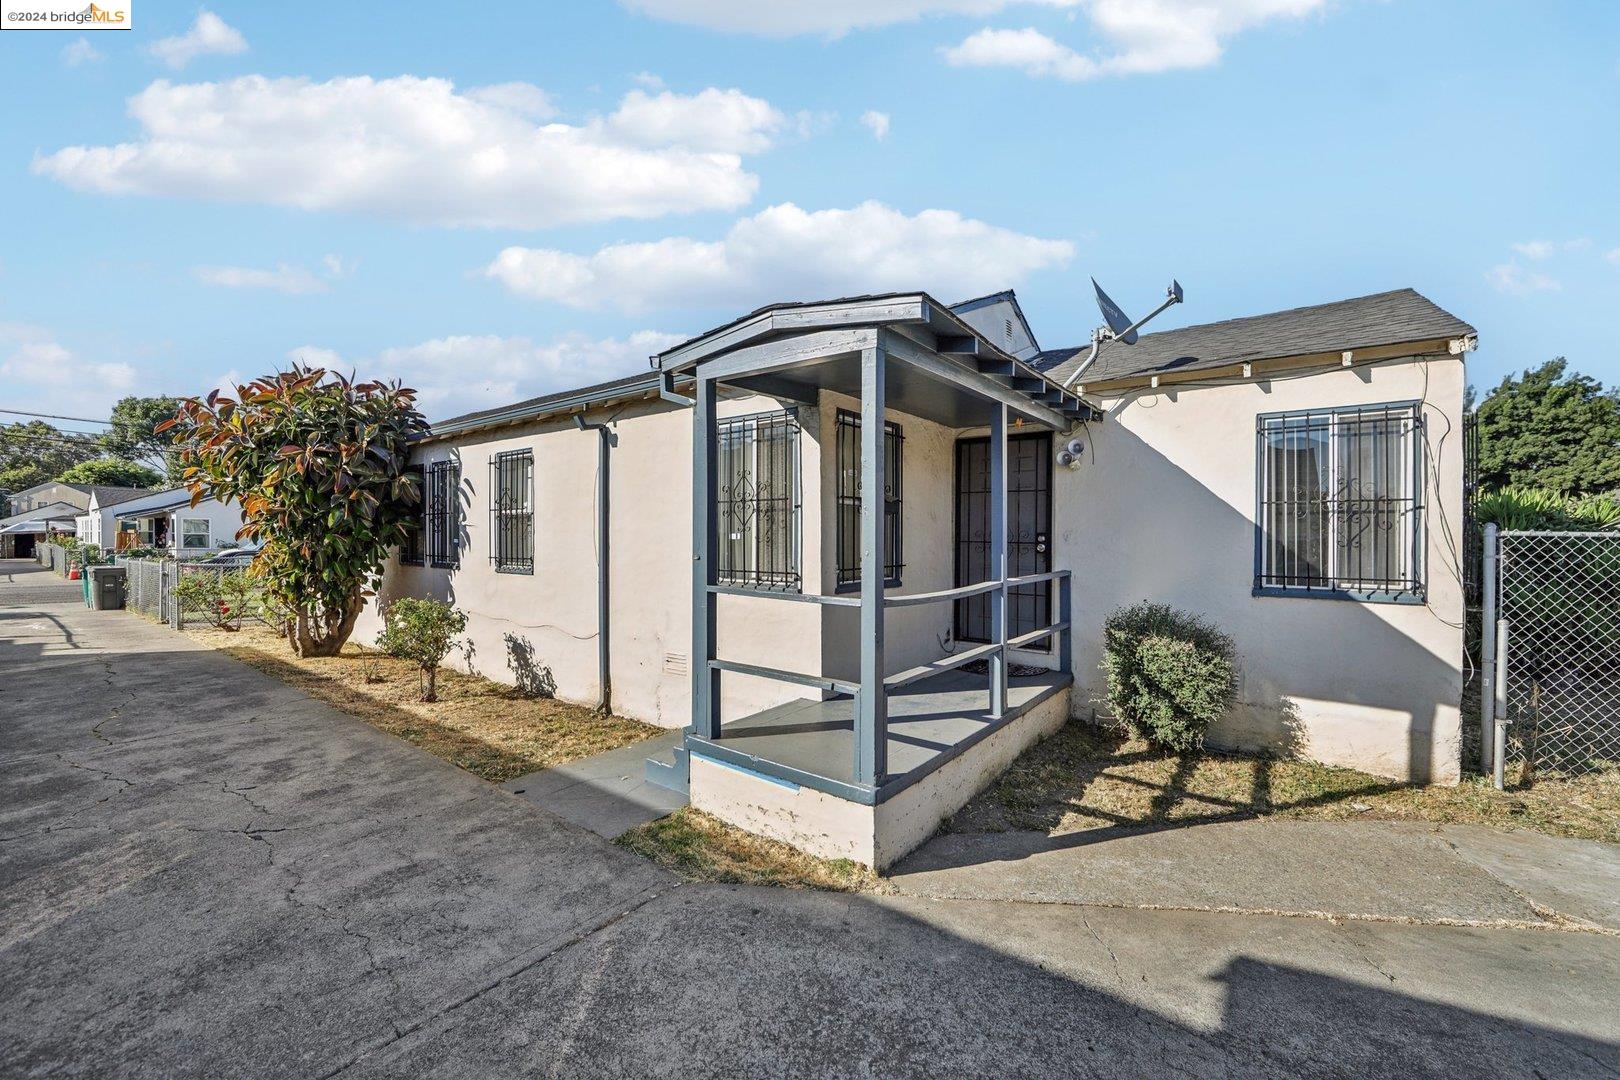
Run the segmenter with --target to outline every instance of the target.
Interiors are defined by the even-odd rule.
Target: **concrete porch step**
[[[646,757],[644,765],[644,776],[647,783],[684,795],[689,792],[689,762],[687,752],[683,745],[673,745],[663,755]]]

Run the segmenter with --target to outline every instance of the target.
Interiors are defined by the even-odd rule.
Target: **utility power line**
[[[25,416],[46,419],[52,419],[104,425],[110,426],[112,421],[106,420],[48,414],[11,409],[0,408],[0,413]]]

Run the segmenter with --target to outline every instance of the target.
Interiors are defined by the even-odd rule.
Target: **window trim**
[[[461,478],[460,462],[447,458],[428,463],[427,468],[429,498],[426,502],[427,532],[427,554],[430,566],[441,569],[459,569],[461,519],[459,494]],[[440,512],[437,503],[439,499],[448,497],[449,506]],[[440,476],[448,478],[441,491]],[[443,525],[443,534],[439,528],[435,525]]]
[[[495,454],[489,458],[489,558],[497,573],[533,575],[535,559],[535,539],[534,512],[535,507],[534,456],[532,448],[524,447]],[[514,463],[521,467],[521,478],[517,483],[525,488],[521,507],[505,510],[499,507],[502,479],[511,477],[505,466]],[[508,521],[527,518],[527,557],[503,552],[503,538],[509,538],[510,531],[505,526]]]
[[[904,550],[904,427],[896,421],[885,419],[885,470],[889,489],[895,493],[895,499],[885,499],[886,539],[893,544],[893,575],[887,573],[890,567],[886,557],[884,589],[902,586],[905,567]],[[834,456],[834,560],[834,593],[856,593],[861,587],[858,547],[859,517],[857,516],[857,534],[853,578],[845,580],[845,539],[842,527],[842,512],[846,497],[855,506],[860,506],[860,496],[843,494],[844,472],[842,466],[843,438],[861,432],[861,415],[853,410],[838,408],[835,415]],[[891,437],[896,443],[893,462],[887,455]],[[895,507],[891,523],[887,516],[891,503]]]
[[[1368,604],[1427,605],[1427,478],[1424,466],[1426,448],[1424,403],[1419,399],[1276,411],[1256,414],[1255,496],[1252,597],[1349,601]],[[1264,584],[1266,446],[1267,422],[1310,416],[1390,412],[1409,409],[1411,416],[1412,459],[1409,472],[1402,472],[1412,487],[1411,495],[1413,518],[1410,556],[1412,588],[1396,590]],[[1333,467],[1336,481],[1337,464]]]
[[[206,518],[182,518],[179,523],[178,536],[179,543],[178,550],[208,550],[212,545],[212,528],[210,520]],[[200,524],[204,527],[202,534],[204,541],[200,546],[188,543],[187,525]]]

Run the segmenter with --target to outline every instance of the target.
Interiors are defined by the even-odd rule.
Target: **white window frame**
[[[207,550],[212,546],[211,523],[207,518],[183,518],[179,520],[178,545],[178,550]],[[190,542],[194,534],[189,533],[188,526],[199,524],[203,526],[202,536],[203,544],[194,544]]]

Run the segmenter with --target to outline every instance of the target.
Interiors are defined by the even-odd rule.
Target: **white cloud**
[[[335,254],[325,254],[322,260],[323,269],[326,276],[330,278],[337,279],[349,277],[359,265],[357,260],[346,260]]]
[[[655,73],[648,71],[642,71],[631,76],[632,81],[645,88],[656,91],[664,89],[666,84],[663,78]]]
[[[1512,250],[1532,260],[1543,260],[1549,257],[1555,252],[1557,245],[1550,241],[1539,240],[1511,244]]]
[[[137,370],[126,362],[83,359],[59,342],[46,328],[14,324],[0,324],[0,384],[7,386],[8,407],[83,416],[105,414],[117,399],[133,391],[137,382]]]
[[[811,33],[838,36],[851,30],[889,25],[932,15],[985,16],[1017,4],[1061,8],[1075,7],[1082,0],[765,0],[621,0],[626,6],[658,18],[719,30],[781,36]]]
[[[608,121],[609,128],[629,142],[652,147],[678,145],[694,150],[741,154],[762,152],[770,146],[773,136],[783,128],[787,119],[766,101],[749,96],[736,89],[707,88],[695,95],[684,96],[665,91],[652,95],[638,89],[627,93]]]
[[[70,66],[78,66],[82,64],[96,62],[104,59],[104,55],[85,37],[80,37],[61,49],[62,62]]]
[[[230,288],[268,289],[292,295],[325,292],[328,285],[304,267],[281,263],[272,269],[226,266],[203,266],[195,268],[193,273],[202,283]]]
[[[82,191],[186,197],[344,211],[439,225],[526,228],[741,207],[754,196],[759,180],[741,167],[740,150],[721,152],[714,146],[757,147],[768,139],[776,110],[737,91],[708,91],[687,99],[631,93],[618,114],[577,124],[535,122],[542,92],[526,93],[513,84],[461,93],[446,79],[352,77],[327,81],[249,76],[219,83],[173,84],[160,79],[129,100],[130,113],[143,130],[139,140],[112,146],[72,146],[35,159],[32,169]]]
[[[654,242],[613,244],[587,256],[551,249],[506,247],[484,271],[515,294],[586,308],[613,307],[630,312],[673,307],[745,307],[769,301],[819,299],[854,293],[922,289],[947,298],[1006,288],[1038,270],[1066,263],[1074,255],[1071,242],[1026,236],[945,210],[926,210],[911,216],[871,200],[848,210],[807,211],[787,202],[735,222],[723,240],[708,242],[675,236]]]
[[[200,12],[192,26],[185,34],[161,39],[151,44],[148,49],[152,55],[171,69],[179,71],[197,57],[207,55],[235,55],[247,51],[248,45],[242,35],[216,15],[205,10]]]
[[[1537,292],[1561,290],[1562,286],[1559,281],[1544,273],[1528,269],[1515,261],[1494,266],[1487,274],[1487,279],[1501,292],[1518,296],[1526,296]]]
[[[890,130],[891,120],[889,114],[875,110],[867,110],[860,118],[860,122],[869,129],[875,139],[880,141],[886,138]]]
[[[528,338],[487,335],[453,335],[406,346],[389,348],[351,365],[364,377],[398,378],[419,392],[419,405],[430,418],[437,419],[604,381],[647,369],[648,357],[684,339],[681,335],[642,330],[621,338],[594,339],[584,334],[568,334],[541,344]],[[287,359],[345,371],[349,366],[334,349],[306,345],[288,352]]]
[[[1324,8],[1327,0],[1087,0],[1085,11],[1094,33],[1108,45],[1095,55],[1083,54],[1035,29],[981,29],[958,44],[940,50],[949,64],[967,67],[1013,67],[1035,77],[1050,77],[1068,81],[1084,81],[1110,76],[1148,74],[1210,66],[1221,57],[1225,39],[1274,19],[1299,17]]]
[[[1604,257],[1608,261],[1620,266],[1620,248],[1616,248],[1607,252]]]

